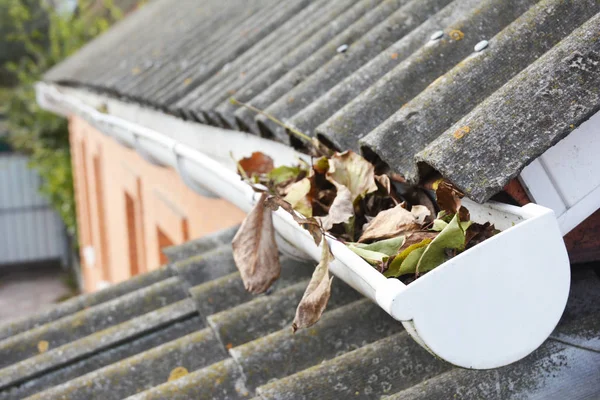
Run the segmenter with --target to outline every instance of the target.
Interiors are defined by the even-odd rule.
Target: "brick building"
[[[203,197],[192,191],[179,177],[176,171],[155,166],[145,160],[133,150],[123,147],[80,118],[73,116],[70,120],[71,143],[74,178],[76,187],[77,217],[82,260],[82,269],[85,291],[91,292],[159,267],[167,261],[161,250],[239,223],[244,215],[238,208],[223,200]]]

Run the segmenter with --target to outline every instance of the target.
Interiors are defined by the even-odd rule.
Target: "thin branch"
[[[312,138],[296,129],[284,123],[278,119],[271,115],[249,104],[239,101],[232,97],[230,100],[231,104],[248,108],[252,111],[262,115],[266,117],[270,120],[284,128],[301,139],[311,144],[312,146]]]

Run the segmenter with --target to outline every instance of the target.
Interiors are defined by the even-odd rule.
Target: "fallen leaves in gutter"
[[[430,197],[423,189],[408,187],[402,179],[384,174],[377,175],[374,166],[361,156],[351,151],[340,153],[319,154],[310,165],[301,161],[295,166],[274,166],[273,160],[265,154],[256,152],[238,162],[239,175],[261,193],[260,199],[245,220],[233,241],[234,258],[247,289],[254,293],[263,293],[277,279],[281,270],[270,210],[284,209],[299,224],[310,233],[316,244],[322,246],[322,255],[297,309],[292,327],[294,331],[310,326],[318,321],[326,307],[329,298],[332,279],[329,275],[329,265],[333,259],[326,237],[337,239],[387,277],[400,279],[407,283],[432,270],[458,254],[491,237],[498,232],[491,223],[481,224],[471,222],[468,209],[461,205],[462,193],[449,182],[440,179],[432,184],[435,195]]]

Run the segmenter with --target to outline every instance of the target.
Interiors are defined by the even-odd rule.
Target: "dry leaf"
[[[337,185],[337,193],[329,209],[329,213],[324,217],[320,218],[323,229],[326,231],[330,230],[335,224],[342,223],[347,223],[354,215],[354,210],[351,192],[345,186]]]
[[[390,195],[392,191],[392,184],[388,176],[384,174],[385,175],[376,175],[375,178],[376,182],[380,184],[387,194]]]
[[[246,217],[232,241],[233,255],[236,265],[239,270],[246,289],[252,293],[261,293],[267,290],[279,276],[281,271],[278,250],[275,240],[271,210],[266,208],[267,194],[263,193],[254,207]]]
[[[437,187],[435,187],[436,197],[436,201],[440,209],[450,214],[455,214],[460,210],[461,206],[461,199],[464,195],[459,191],[449,182],[444,180],[437,181]]]
[[[321,242],[323,233],[320,223],[313,217],[308,218],[304,217],[298,215],[290,204],[284,200],[276,196],[270,196],[265,202],[265,206],[270,208],[271,210],[276,211],[280,207],[290,214],[298,224],[308,231],[317,245]]]
[[[320,318],[325,309],[331,293],[331,288],[332,278],[330,278],[328,269],[333,257],[327,241],[323,238],[321,259],[320,263],[317,265],[305,292],[298,306],[292,326],[294,332],[299,329],[309,327],[316,323]]]
[[[428,217],[432,215],[428,207],[421,205],[414,205],[411,210],[411,213],[415,218],[417,224],[422,225],[426,222]]]
[[[287,202],[298,212],[307,217],[312,217],[312,203],[309,195],[311,191],[311,181],[308,177],[301,180],[290,185],[286,190],[287,194],[283,199]]]
[[[378,240],[397,236],[419,230],[424,220],[429,214],[427,207],[421,206],[413,206],[413,212],[408,211],[400,204],[393,208],[381,212],[366,226],[362,235],[359,240],[360,243],[369,240]]]
[[[335,153],[329,160],[329,170],[326,175],[328,180],[347,187],[351,193],[353,202],[359,197],[378,190],[377,186],[375,182],[374,166],[361,156],[351,151],[347,151],[343,153]]]
[[[433,240],[438,234],[438,232],[426,231],[416,231],[406,236],[406,238],[402,246],[399,250],[399,253],[403,251],[413,244],[419,243],[426,239],[430,239]]]
[[[251,156],[241,159],[238,164],[249,177],[255,174],[259,174],[257,175],[268,173],[274,168],[274,164],[272,158],[265,154],[261,152],[253,152]]]
[[[494,225],[493,225],[488,222],[484,224],[474,223],[467,228],[465,232],[465,248],[470,248],[490,238],[499,232],[496,230]]]

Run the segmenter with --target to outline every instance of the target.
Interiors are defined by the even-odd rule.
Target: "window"
[[[138,254],[138,244],[136,230],[137,222],[135,205],[134,200],[128,193],[125,193],[125,202],[127,226],[128,249],[129,255],[129,259],[130,277],[139,274],[140,270]]]
[[[159,253],[160,265],[164,265],[168,263],[168,258],[163,254],[162,249],[165,247],[173,246],[174,242],[159,228],[161,227],[157,227],[157,233],[158,245]]]

